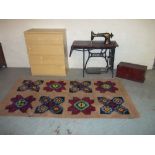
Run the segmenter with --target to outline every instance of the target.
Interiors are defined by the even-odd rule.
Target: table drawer
[[[50,75],[48,76],[52,75],[65,76],[66,76],[66,74],[65,65],[59,65],[61,66],[55,65],[32,65],[31,68],[32,75]]]
[[[29,55],[30,64],[33,65],[39,65],[43,64],[44,65],[49,65],[47,64],[52,65],[65,65],[64,57],[60,56],[45,55]]]

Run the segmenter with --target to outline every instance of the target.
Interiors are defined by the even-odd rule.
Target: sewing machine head
[[[92,30],[91,32],[91,42],[94,38],[95,37],[104,37],[105,39],[104,44],[110,44],[111,40],[110,42],[110,38],[114,37],[113,36],[112,32],[111,34],[109,33],[99,33],[95,34]]]

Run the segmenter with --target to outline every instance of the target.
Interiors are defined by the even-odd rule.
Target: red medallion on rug
[[[73,99],[69,100],[69,103],[72,105],[68,108],[69,109],[67,110],[72,112],[72,114],[77,114],[81,112],[87,115],[90,115],[92,111],[95,111],[95,107],[91,105],[94,104],[94,100],[92,100],[88,97],[85,97],[81,99],[77,97],[73,97]]]
[[[50,82],[46,82],[46,87],[44,87],[44,91],[45,90],[48,92],[56,91],[57,92],[63,92],[61,91],[66,90],[65,85],[67,84],[63,81],[48,81]]]
[[[117,85],[113,82],[109,81],[102,82],[104,81],[98,81],[95,83],[93,84],[97,86],[96,89],[98,91],[101,93],[104,93],[108,91],[114,93],[115,93],[116,89],[117,90],[119,89],[114,85]]]
[[[32,102],[36,100],[37,99],[32,96],[29,96],[25,98],[23,96],[19,95],[15,96],[17,97],[11,98],[11,104],[7,106],[6,106],[5,110],[6,109],[10,112],[15,112],[13,111],[19,110],[23,113],[26,113],[29,108],[32,109],[33,108],[31,104]]]

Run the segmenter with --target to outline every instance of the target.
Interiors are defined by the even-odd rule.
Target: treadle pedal
[[[86,73],[89,74],[99,74],[106,73],[107,72],[107,68],[99,67],[89,67],[87,68],[86,69]]]

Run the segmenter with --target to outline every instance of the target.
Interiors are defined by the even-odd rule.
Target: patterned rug
[[[33,117],[48,117],[71,118],[135,118],[139,116],[131,100],[126,91],[118,79],[113,79],[111,80],[94,80],[80,81],[54,80],[56,81],[50,80],[21,80],[17,81],[15,85],[7,96],[0,104],[0,115],[22,116]]]

